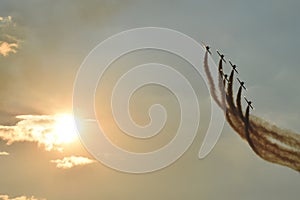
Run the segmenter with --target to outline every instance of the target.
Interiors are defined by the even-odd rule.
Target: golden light
[[[15,142],[22,142],[26,141],[31,142],[36,142],[40,145],[43,145],[47,151],[53,150],[53,149],[61,151],[63,150],[63,145],[71,143],[77,141],[77,128],[74,119],[73,115],[69,114],[59,114],[55,115],[19,115],[15,117],[19,120],[15,125],[11,126],[0,126],[0,139],[7,142],[7,144],[11,144]],[[6,130],[2,132],[1,130]]]
[[[63,144],[64,143],[70,143],[75,141],[77,137],[77,132],[76,127],[73,116],[70,114],[60,114],[55,117],[55,122],[53,131],[53,135],[57,143]]]

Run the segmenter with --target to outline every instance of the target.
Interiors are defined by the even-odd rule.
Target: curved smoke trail
[[[231,73],[227,85],[226,84],[226,80],[223,80],[223,76],[222,59],[219,63],[219,91],[221,100],[217,95],[217,92],[210,72],[207,60],[208,58],[207,51],[204,57],[204,66],[213,98],[224,112],[227,120],[230,125],[242,138],[246,140],[254,152],[263,159],[267,161],[285,166],[300,172],[300,135],[291,131],[282,129],[265,121],[258,117],[249,114],[249,106],[247,106],[245,114],[243,112],[241,102],[242,86],[239,87],[236,98],[236,102],[234,102],[233,85],[234,69]]]

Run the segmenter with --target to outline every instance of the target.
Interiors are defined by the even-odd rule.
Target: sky
[[[96,99],[97,116],[104,121],[104,127],[110,134],[110,139],[118,145],[137,151],[145,151],[162,146],[172,138],[174,130],[178,127],[178,104],[172,94],[160,87],[148,86],[134,95],[131,103],[133,119],[142,124],[146,124],[149,120],[146,113],[149,106],[157,101],[162,103],[171,115],[162,131],[163,136],[159,136],[148,143],[143,141],[130,142],[130,138],[122,136],[119,129],[113,122],[109,107],[109,99],[105,98],[118,77],[133,65],[154,60],[172,65],[191,80],[200,101],[201,114],[199,130],[195,140],[187,152],[172,165],[161,170],[145,174],[130,174],[116,171],[96,161],[83,146],[77,136],[67,133],[73,133],[69,116],[62,113],[72,113],[72,93],[77,71],[84,59],[94,47],[107,38],[122,31],[139,27],[164,27],[179,31],[193,38],[198,42],[204,41],[212,47],[214,61],[219,61],[214,50],[218,49],[237,64],[241,79],[245,80],[248,89],[246,94],[254,103],[254,114],[282,127],[298,132],[300,128],[298,121],[300,113],[298,104],[300,100],[298,56],[296,52],[300,51],[299,1],[293,0],[281,1],[277,0],[249,1],[230,0],[225,2],[220,0],[198,1],[157,0],[95,1],[44,1],[30,0],[26,1],[4,0],[0,2],[0,175],[0,200],[26,200],[45,199],[49,200],[88,199],[213,199],[298,199],[300,182],[299,173],[285,167],[266,162],[255,155],[246,142],[239,137],[228,125],[224,126],[221,137],[212,152],[203,160],[198,160],[198,152],[202,142],[210,113],[206,109],[208,102],[208,93],[202,79],[194,75],[190,65],[169,53],[147,50],[127,55],[115,62],[103,81],[107,81],[106,85],[97,89]],[[225,70],[229,71],[229,66],[224,66]]]

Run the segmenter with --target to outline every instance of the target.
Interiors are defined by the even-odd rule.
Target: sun
[[[77,137],[77,131],[73,116],[70,114],[60,114],[55,117],[55,121],[53,129],[53,134],[55,135],[56,141],[56,142],[61,144],[66,143],[71,143],[75,141]]]

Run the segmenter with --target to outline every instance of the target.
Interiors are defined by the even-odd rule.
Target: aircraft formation
[[[223,79],[223,82],[227,81],[229,84],[230,79],[228,79],[228,75],[224,73],[222,68],[219,68],[219,72]],[[237,65],[233,64],[229,59],[229,62],[231,66],[232,69],[231,74],[232,74],[232,76],[235,71],[238,75],[239,74],[237,70]],[[222,62],[226,63],[225,56],[224,54],[221,54],[218,50],[216,51],[220,58],[220,62]],[[247,109],[251,108],[252,110],[254,109],[252,105],[252,101],[249,101],[245,96],[244,98],[248,105],[247,104]],[[245,82],[240,80],[238,77],[237,79],[240,85],[240,88],[247,90],[245,86]],[[212,55],[211,51],[210,50],[210,46],[203,44],[207,52],[211,55]]]
[[[242,138],[246,140],[251,148],[258,156],[267,161],[291,168],[299,172],[300,172],[300,159],[299,155],[300,149],[300,138],[298,133],[296,133],[282,129],[256,116],[250,116],[250,112],[253,108],[252,102],[245,97],[244,98],[247,104],[245,112],[243,109],[241,103],[242,98],[241,96],[243,91],[247,90],[246,87],[245,82],[238,78],[234,78],[234,74],[239,74],[239,68],[232,62],[230,60],[225,60],[225,55],[220,53],[220,51],[215,52],[220,56],[218,67],[217,76],[218,79],[216,83],[212,76],[212,74],[209,68],[208,57],[212,52],[209,46],[203,44],[205,53],[204,55],[203,66],[209,86],[210,94],[215,102],[224,112],[224,114],[228,123]],[[225,74],[223,70],[223,64],[228,61],[228,66],[232,69],[229,75]],[[235,80],[239,86],[237,93],[233,92],[233,84]]]

